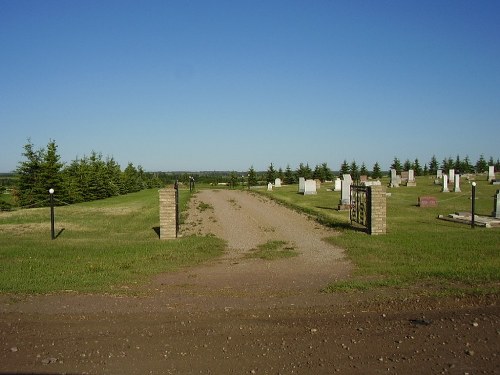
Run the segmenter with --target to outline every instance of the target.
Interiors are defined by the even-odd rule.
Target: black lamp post
[[[54,190],[55,189],[51,188],[49,190],[50,197],[51,217],[51,239],[54,240],[55,238],[55,226],[54,207]]]
[[[471,200],[472,198],[471,207],[471,216],[472,214],[471,221],[471,228],[475,228],[475,198],[476,182],[472,182],[472,193]]]

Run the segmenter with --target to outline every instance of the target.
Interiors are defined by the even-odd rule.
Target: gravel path
[[[344,257],[342,250],[327,243],[322,239],[335,235],[335,231],[325,228],[306,216],[284,207],[264,197],[251,192],[230,190],[202,190],[192,200],[187,219],[183,229],[183,235],[195,234],[200,235],[213,234],[227,241],[228,250],[225,256],[210,264],[174,274],[161,275],[156,282],[170,290],[174,286],[184,285],[183,292],[194,290],[199,299],[203,299],[203,307],[208,303],[223,303],[232,305],[248,304],[252,305],[303,304],[319,303],[322,298],[331,302],[331,298],[319,292],[331,281],[347,277],[351,267],[349,263]],[[298,256],[290,258],[274,260],[266,260],[244,257],[259,245],[269,241],[285,241],[287,246],[298,252]],[[209,302],[204,297],[212,297]],[[220,301],[221,296],[225,296],[224,301]]]

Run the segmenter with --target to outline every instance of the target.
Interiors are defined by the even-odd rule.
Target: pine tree
[[[359,172],[360,176],[366,175],[364,176],[369,176],[369,172],[367,168],[365,163],[363,162],[360,168]]]
[[[266,182],[269,183],[274,183],[276,178],[276,172],[274,168],[273,163],[271,163],[267,170],[266,175]]]
[[[60,161],[60,157],[57,153],[57,146],[54,140],[50,140],[46,149],[42,153],[42,160],[40,177],[44,190],[48,192],[49,189],[54,189],[54,194],[61,200],[66,199],[67,195],[64,189],[62,174],[63,163]]]
[[[412,169],[412,165],[409,159],[406,159],[403,165],[403,170],[406,171],[410,171],[408,170]]]
[[[290,165],[287,165],[284,175],[284,183],[287,184],[292,184],[296,183],[293,172],[292,171]]]
[[[429,174],[436,174],[438,169],[439,169],[439,166],[435,155],[433,155],[430,162],[429,163],[429,171],[428,169]]]
[[[330,181],[333,180],[333,173],[329,167],[328,166],[326,162],[325,162],[321,164],[322,173],[324,180],[322,180],[322,182],[326,181]]]
[[[43,150],[34,150],[34,146],[30,139],[28,139],[28,143],[24,147],[24,152],[22,155],[27,159],[24,161],[19,163],[16,173],[18,177],[17,185],[14,190],[14,197],[18,204],[22,206],[30,206],[35,204],[40,201],[47,201],[48,192],[45,189],[41,178],[41,174],[43,159]]]
[[[402,166],[400,160],[396,157],[395,157],[392,164],[391,165],[391,169],[395,169],[398,175],[399,174],[400,174],[402,170]]]
[[[350,173],[353,180],[359,180],[359,170],[357,164],[355,160],[353,160],[350,165],[349,172]]]
[[[422,167],[420,165],[418,158],[416,158],[413,163],[412,168],[414,170],[415,176],[421,176],[423,174]]]
[[[380,163],[376,162],[373,167],[372,173],[371,175],[373,179],[378,179],[382,177],[381,169],[379,164]]]
[[[252,165],[248,171],[248,187],[255,186],[257,185],[257,178],[256,173],[253,166]]]
[[[485,159],[483,154],[481,154],[479,159],[476,163],[475,170],[476,168],[476,173],[481,173],[485,172],[488,168],[488,165]]]
[[[345,159],[341,165],[340,170],[340,174],[349,174],[350,169],[349,165]]]

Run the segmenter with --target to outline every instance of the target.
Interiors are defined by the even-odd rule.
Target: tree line
[[[398,157],[395,157],[389,169],[395,169],[399,175],[403,171],[407,171],[413,168],[415,176],[435,175],[438,169],[446,171],[453,168],[458,173],[462,174],[473,173],[482,173],[486,172],[489,166],[495,166],[495,170],[500,170],[500,158],[495,161],[491,156],[487,162],[482,154],[475,164],[471,163],[470,159],[467,155],[462,159],[458,154],[455,159],[450,157],[444,158],[440,164],[434,154],[428,163],[422,165],[417,158],[412,161],[407,159],[402,163]],[[277,170],[272,162],[265,173],[258,174],[252,165],[248,171],[248,185],[253,186],[258,185],[260,180],[266,183],[274,183],[275,179],[279,178],[286,184],[296,184],[301,176],[307,179],[317,179],[323,182],[328,181],[333,179],[335,174],[329,167],[327,163],[317,164],[313,170],[308,164],[300,163],[298,167],[293,171],[289,164],[284,171],[281,167]],[[339,175],[346,174],[350,174],[353,179],[357,180],[364,175],[376,179],[381,178],[384,174],[378,161],[375,163],[370,171],[364,162],[360,165],[354,160],[350,163],[345,160],[341,163],[338,173]]]
[[[136,167],[130,162],[122,172],[119,164],[111,157],[103,158],[102,154],[92,151],[90,155],[75,159],[67,165],[61,162],[55,141],[50,140],[46,148],[36,149],[33,143],[29,139],[22,154],[25,159],[20,162],[15,172],[16,182],[12,190],[12,194],[17,205],[22,207],[39,206],[47,205],[49,189],[54,189],[57,202],[76,203],[106,198],[136,192],[147,188],[160,187],[165,184],[157,175],[144,172],[141,166]]]

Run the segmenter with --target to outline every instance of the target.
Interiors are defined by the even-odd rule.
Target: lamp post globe
[[[54,189],[52,188],[50,188],[49,191],[50,194],[54,194]]]

